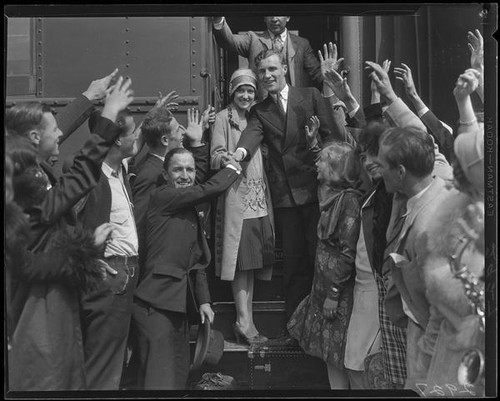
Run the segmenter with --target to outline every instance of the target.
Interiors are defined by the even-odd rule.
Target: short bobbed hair
[[[355,148],[347,142],[331,142],[321,150],[320,156],[325,157],[328,161],[330,169],[337,172],[340,178],[340,182],[336,182],[334,183],[336,187],[347,188],[357,188],[360,184],[360,178],[361,166],[358,158],[355,153]]]

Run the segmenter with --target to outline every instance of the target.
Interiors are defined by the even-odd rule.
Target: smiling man
[[[203,182],[203,177],[197,176],[197,164],[192,153],[185,148],[177,148],[168,152],[165,157],[162,174],[163,182],[152,193],[146,217],[146,261],[135,295],[133,313],[137,334],[139,354],[139,368],[138,381],[139,387],[148,390],[183,390],[187,383],[190,359],[189,340],[189,323],[188,316],[197,323],[206,319],[213,323],[214,313],[210,306],[210,297],[205,270],[209,263],[211,257],[203,226],[200,206],[224,192],[237,178],[241,170],[237,163],[230,164],[203,184],[195,185],[195,178]]]
[[[268,180],[275,213],[276,226],[282,233],[284,260],[284,288],[286,303],[286,317],[289,318],[299,303],[310,291],[312,282],[317,235],[316,230],[319,215],[317,175],[313,152],[309,148],[306,136],[305,126],[313,115],[318,117],[320,123],[319,132],[320,141],[324,146],[328,141],[342,140],[343,127],[332,118],[320,93],[316,88],[297,88],[287,85],[285,77],[287,69],[282,60],[282,54],[274,50],[264,50],[256,59],[258,81],[270,94],[265,100],[255,105],[251,110],[247,127],[243,132],[234,155],[237,161],[249,158],[263,141],[268,147]]]

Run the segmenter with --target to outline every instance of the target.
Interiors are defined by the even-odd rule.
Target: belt
[[[134,263],[132,264],[137,264],[138,262],[138,256],[109,256],[111,257],[106,257],[105,260],[108,261],[113,262],[111,261],[122,262],[123,264]]]
[[[105,258],[105,261],[110,262],[117,262],[121,264],[125,265],[127,273],[130,277],[134,277],[135,273],[135,267],[133,266],[129,266],[129,264],[133,264],[137,265],[138,263],[138,256],[111,256]]]

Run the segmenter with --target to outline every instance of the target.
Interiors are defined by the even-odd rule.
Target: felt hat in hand
[[[221,332],[212,328],[208,319],[205,319],[205,323],[199,325],[194,355],[193,363],[190,370],[197,370],[204,364],[212,365],[217,365],[222,356],[224,349],[224,338]]]

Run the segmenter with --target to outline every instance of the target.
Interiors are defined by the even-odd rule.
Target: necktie
[[[283,50],[284,44],[282,40],[280,35],[276,35],[273,39],[272,42],[272,46],[273,50],[278,50],[276,51],[282,52]]]
[[[285,119],[286,115],[286,113],[283,107],[283,105],[281,101],[280,96],[279,94],[278,94],[274,96],[274,99],[278,108],[279,111],[282,118],[283,119]]]

